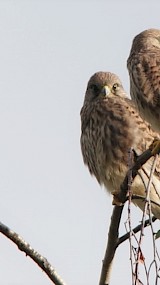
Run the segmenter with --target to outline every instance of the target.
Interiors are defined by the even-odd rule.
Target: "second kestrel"
[[[129,57],[127,61],[127,65],[129,73],[130,79],[130,89],[131,97],[135,102],[137,106],[142,117],[149,122],[156,131],[160,132],[160,30],[156,29],[150,29],[142,32],[135,37],[133,41]]]

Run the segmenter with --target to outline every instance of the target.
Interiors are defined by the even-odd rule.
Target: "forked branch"
[[[106,249],[105,256],[103,261],[99,285],[109,285],[110,283],[110,279],[113,262],[113,261],[117,247],[123,242],[129,238],[130,233],[128,233],[120,238],[118,237],[119,235],[119,227],[122,213],[123,209],[123,204],[127,200],[128,186],[128,185],[132,183],[142,165],[146,163],[148,159],[150,159],[152,155],[152,153],[150,149],[148,149],[142,154],[138,157],[134,165],[129,169],[125,178],[121,186],[120,191],[116,197],[121,203],[122,201],[122,206],[115,206],[113,210],[108,236],[107,248]],[[134,229],[132,231],[136,233],[141,230],[141,224]],[[144,227],[150,225],[150,221],[148,220],[144,223]],[[153,217],[153,222],[157,219]]]
[[[115,254],[116,248],[123,242],[129,238],[129,233],[119,238],[119,227],[122,213],[123,209],[123,203],[122,206],[114,206],[114,207],[111,219],[110,227],[108,235],[108,242],[105,255],[103,262],[100,280],[99,285],[109,285],[113,261]],[[2,223],[0,223],[0,232],[7,237],[16,244],[21,251],[25,252],[25,254],[29,256],[47,275],[50,279],[55,285],[66,285],[63,281],[58,275],[55,270],[45,257],[44,257],[36,251],[21,237]],[[133,180],[141,166],[152,156],[151,150],[147,150],[140,156],[138,158],[136,162],[132,168],[128,172],[121,186],[120,192],[118,196],[119,200],[125,203],[128,189],[128,184],[130,180],[131,173]],[[141,224],[133,230],[134,234],[141,230]],[[147,220],[144,226],[149,226],[149,220]],[[153,222],[155,219],[153,217]]]

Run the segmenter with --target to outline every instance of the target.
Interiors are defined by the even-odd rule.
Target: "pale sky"
[[[0,204],[0,213],[1,221],[18,233],[38,251],[48,259],[68,285],[98,285],[101,267],[107,240],[107,236],[112,208],[112,197],[107,194],[90,175],[82,160],[79,141],[80,135],[80,112],[88,79],[96,71],[110,71],[118,74],[122,81],[125,89],[129,94],[129,81],[126,63],[133,37],[138,33],[148,28],[160,28],[160,2],[156,0],[113,1],[93,0],[58,1],[0,0],[0,191],[1,195]],[[19,251],[15,245],[0,234],[0,283],[4,285],[50,285],[51,281],[33,261],[23,253]],[[118,249],[114,265],[111,285],[124,284],[131,284],[131,274],[129,256],[129,244],[127,242]],[[141,212],[133,206],[133,226],[141,220]],[[152,253],[151,241],[145,235],[144,242],[146,256]],[[124,223],[128,218],[125,210],[120,233],[125,233]],[[159,220],[155,225],[159,226]]]

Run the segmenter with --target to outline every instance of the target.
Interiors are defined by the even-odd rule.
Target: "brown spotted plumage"
[[[135,37],[133,41],[129,57],[127,61],[127,65],[129,73],[130,79],[130,89],[131,97],[135,102],[138,108],[140,113],[144,119],[148,121],[156,131],[160,132],[160,30],[156,29],[150,29],[142,32]]]
[[[153,131],[152,132],[150,125],[141,118],[138,113],[131,100],[127,98],[127,97],[120,80],[116,75],[109,72],[98,72],[91,77],[88,83],[83,106],[81,110],[81,148],[84,162],[88,167],[91,174],[95,176],[99,183],[105,186],[106,189],[110,192],[118,191],[128,169],[129,157],[128,151],[133,148],[138,155],[147,149],[155,138],[159,135]],[[143,210],[145,193],[145,187],[140,176],[141,174],[147,186],[147,184],[153,158],[151,158],[143,167],[139,172],[140,175],[137,175],[132,185],[133,194],[143,198],[132,201],[136,204]],[[160,161],[158,161],[158,166],[153,176],[153,180],[150,197],[152,201],[152,212],[156,217],[160,219],[160,173],[158,167],[160,165]]]

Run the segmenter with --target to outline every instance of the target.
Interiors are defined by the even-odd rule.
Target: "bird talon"
[[[123,204],[120,200],[118,196],[119,194],[119,192],[117,191],[113,191],[112,194],[113,196],[112,205],[120,206],[124,205]]]
[[[156,138],[155,138],[149,148],[151,151],[152,155],[155,155],[160,153],[160,139]]]

